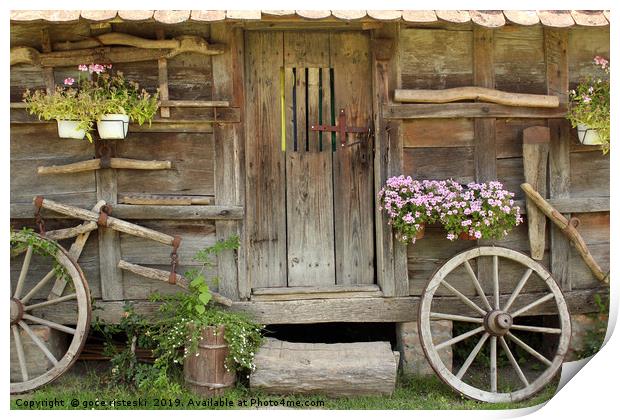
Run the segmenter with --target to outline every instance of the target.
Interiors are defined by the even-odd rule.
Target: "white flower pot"
[[[84,138],[87,130],[78,128],[80,123],[79,121],[67,120],[57,120],[58,128],[58,134],[60,138],[80,139],[80,140]]]
[[[578,137],[580,142],[585,145],[598,145],[602,144],[600,137],[597,130],[589,128],[587,125],[579,124],[577,127]]]
[[[106,114],[102,116],[101,121],[97,121],[97,130],[101,139],[124,139],[128,133],[129,116],[122,114]]]

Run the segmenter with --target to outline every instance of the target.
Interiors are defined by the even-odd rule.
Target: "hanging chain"
[[[178,263],[178,254],[177,252],[181,242],[181,237],[175,234],[172,244],[172,251],[170,255],[171,261],[171,270],[168,281],[171,284],[176,284],[177,278],[176,270]]]
[[[46,233],[45,228],[45,223],[43,218],[41,215],[41,210],[44,198],[41,196],[37,196],[34,201],[35,207],[35,212],[34,217],[35,219],[35,223],[38,229],[41,236],[45,236]]]

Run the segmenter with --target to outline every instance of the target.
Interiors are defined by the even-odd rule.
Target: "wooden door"
[[[247,274],[253,288],[276,287],[354,285],[375,283],[372,139],[350,135],[348,139],[352,146],[341,147],[335,134],[315,132],[310,127],[314,124],[335,124],[337,110],[345,108],[349,126],[368,126],[372,114],[369,40],[367,34],[356,32],[322,33],[306,32],[255,32],[246,32],[246,110],[247,128],[246,141],[247,159],[246,218]]]

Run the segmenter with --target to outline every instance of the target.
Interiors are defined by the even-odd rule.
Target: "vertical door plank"
[[[549,195],[551,199],[570,197],[570,149],[569,124],[566,119],[548,119],[548,125],[550,132],[549,161]],[[567,51],[568,41],[568,30],[544,28],[544,37],[547,74],[547,92],[551,95],[557,95],[560,99],[560,106],[566,106],[568,101],[567,93],[569,88],[568,63]],[[570,246],[569,241],[563,233],[555,226],[551,226],[550,235],[550,256],[551,272],[564,291],[571,291],[570,277],[568,272],[570,253]],[[571,214],[564,214],[568,219]]]
[[[331,148],[322,153],[319,149],[317,133],[307,129],[310,125],[318,123],[319,111],[319,65],[327,66],[329,42],[328,35],[297,33],[293,37],[289,32],[285,37],[284,48],[287,66],[296,66],[295,102],[296,116],[297,150],[288,146],[293,143],[288,137],[295,131],[292,115],[287,115],[287,147],[286,153],[287,203],[288,286],[329,286],[335,284],[332,172]],[[292,84],[292,69],[286,68],[286,78],[287,110],[293,108],[292,89],[287,88]]]
[[[334,187],[334,210],[336,261],[336,276],[338,284],[371,284],[375,282],[374,269],[374,210],[372,141],[365,141],[350,147],[341,147],[338,143],[337,150],[333,155]],[[369,39],[367,34],[355,32],[330,33],[331,44],[330,48],[331,62],[334,72],[336,113],[341,108],[346,109],[348,124],[358,126],[368,126],[372,113],[371,88],[369,84],[371,77],[369,50]]]
[[[287,271],[286,264],[285,164],[284,153],[281,148],[280,77],[280,70],[283,64],[282,46],[284,35],[280,32],[246,32],[246,142],[246,222],[247,272],[251,287],[269,287],[286,286]]]
[[[320,124],[327,125],[334,125],[335,123],[332,119],[332,114],[331,82],[331,71],[328,65],[320,69],[321,73],[322,87],[322,102],[320,105],[322,110],[321,115]],[[331,152],[332,148],[332,133],[319,133],[320,151],[327,151]]]

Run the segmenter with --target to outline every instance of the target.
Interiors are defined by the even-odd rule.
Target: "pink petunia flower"
[[[68,86],[72,86],[75,82],[75,79],[70,77],[64,79],[64,84]]]
[[[80,64],[78,67],[79,70],[82,71],[88,71],[88,66],[85,64]]]

